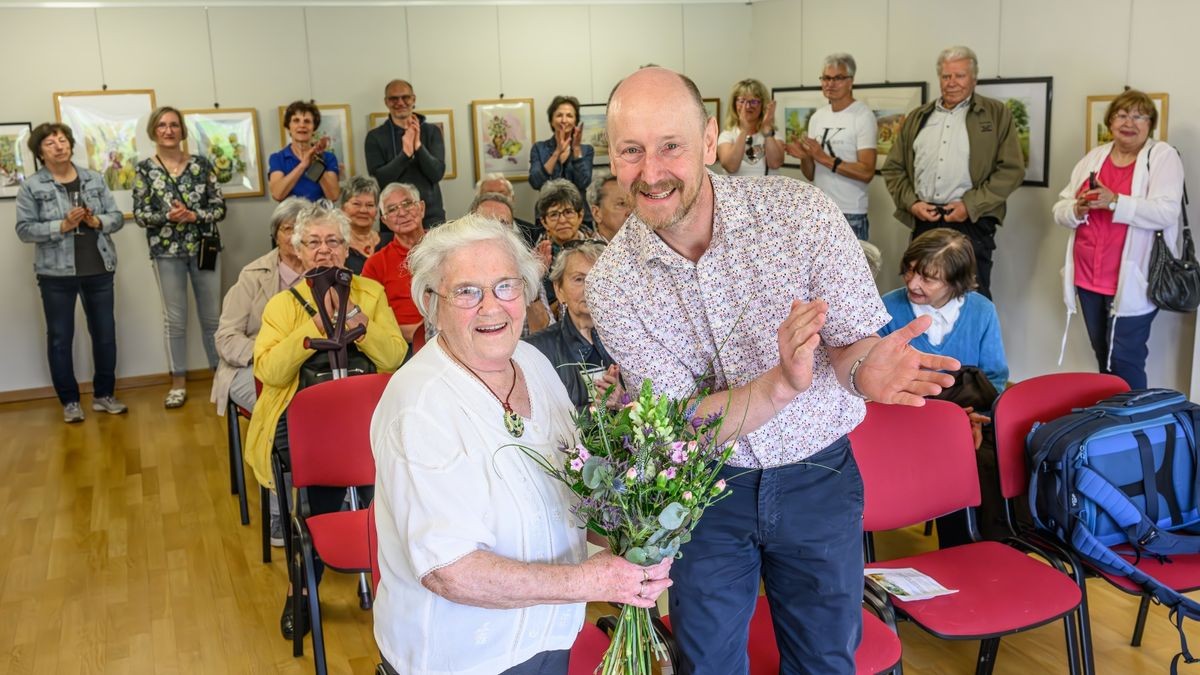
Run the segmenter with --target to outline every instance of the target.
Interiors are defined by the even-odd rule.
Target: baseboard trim
[[[39,400],[56,397],[56,392],[52,386],[33,388],[0,392],[0,404]],[[171,379],[168,373],[151,374],[118,378],[115,386],[118,391],[128,389],[169,385]],[[212,371],[208,369],[189,370],[186,377],[190,381],[212,380]],[[81,393],[88,394],[93,392],[92,381],[78,383]]]

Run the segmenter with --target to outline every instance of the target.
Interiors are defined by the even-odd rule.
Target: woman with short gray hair
[[[349,253],[345,266],[360,275],[367,258],[371,256],[382,242],[379,230],[378,207],[380,193],[378,183],[374,178],[362,176],[354,176],[345,180],[341,187],[339,206],[349,219],[351,230],[349,241]]]
[[[588,229],[583,227],[585,206],[582,194],[571,182],[559,178],[546,183],[539,196],[536,206],[536,212],[546,232],[535,246],[535,253],[544,260],[552,261],[564,247],[572,246],[576,242],[595,239],[595,235]],[[555,298],[553,286],[545,279],[544,286],[547,298],[553,305]]]

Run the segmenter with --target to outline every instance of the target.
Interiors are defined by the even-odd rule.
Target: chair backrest
[[[413,353],[415,353],[421,349],[427,342],[427,333],[424,321],[422,321],[413,334],[412,347]]]
[[[1027,493],[1029,478],[1025,453],[1027,436],[1035,422],[1048,422],[1064,415],[1076,408],[1089,406],[1105,398],[1129,390],[1125,381],[1114,375],[1094,373],[1057,373],[1039,376],[1013,384],[1002,393],[994,406],[993,419],[1001,494],[1007,500]]]
[[[949,401],[927,400],[923,408],[868,402],[865,420],[848,435],[864,484],[864,530],[869,532],[895,529],[931,519],[971,506],[978,506],[981,500],[973,439],[969,420],[964,410]]]
[[[288,407],[288,437],[293,485],[297,488],[312,486],[346,487],[374,484],[375,470],[370,441],[370,426],[372,415],[391,376],[384,374],[365,374],[326,382],[297,391]]]
[[[367,509],[367,528],[368,556],[370,564],[372,583],[372,596],[377,595],[378,588],[380,581],[380,570],[378,558],[378,542],[376,522],[376,502],[372,500]]]

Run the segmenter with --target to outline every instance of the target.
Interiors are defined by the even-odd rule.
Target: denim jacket
[[[54,180],[48,169],[43,168],[21,186],[16,203],[16,231],[21,241],[36,244],[34,272],[42,276],[75,276],[74,233],[62,233],[62,222],[71,208],[65,188]],[[100,220],[101,226],[98,232],[98,246],[107,271],[115,271],[117,260],[116,249],[110,236],[124,226],[124,218],[101,174],[76,165],[85,203]]]

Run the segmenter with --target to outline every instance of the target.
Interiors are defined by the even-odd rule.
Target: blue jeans
[[[868,240],[869,228],[869,222],[867,213],[861,214],[844,214],[847,221],[850,225],[856,236],[860,240]]]
[[[169,371],[172,376],[183,377],[187,371],[187,339],[188,299],[187,286],[189,277],[196,300],[198,317],[202,333],[202,341],[210,368],[215,370],[218,360],[214,336],[219,322],[221,301],[219,268],[211,271],[199,270],[195,256],[185,257],[162,257],[151,259],[162,297],[164,316],[164,330]]]
[[[724,467],[721,472],[732,494],[708,509],[671,570],[670,619],[682,653],[681,674],[741,675],[748,672],[747,642],[749,622],[756,606],[760,577],[764,580],[780,654],[780,673],[855,673],[854,654],[861,638],[861,606],[863,590],[862,520],[863,484],[847,438],[843,437],[804,462],[765,470]]]
[[[1158,313],[1157,309],[1147,314],[1136,316],[1111,317],[1110,313],[1114,296],[1100,294],[1076,286],[1080,311],[1086,326],[1090,342],[1097,360],[1099,372],[1114,374],[1124,379],[1131,389],[1141,389],[1147,386],[1145,366],[1148,355],[1148,343],[1152,322]]]
[[[91,340],[94,364],[93,389],[96,398],[112,396],[115,388],[116,340],[114,309],[114,273],[109,272],[97,275],[57,277],[41,275],[37,277],[47,325],[47,353],[52,382],[59,400],[63,405],[80,402],[80,394],[74,371],[73,350],[76,298],[81,298]]]

